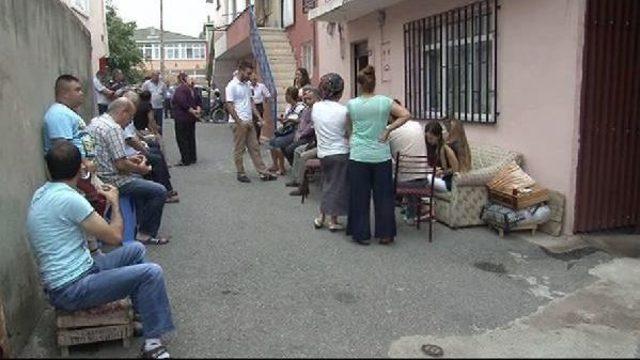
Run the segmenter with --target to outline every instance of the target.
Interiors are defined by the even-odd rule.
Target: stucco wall
[[[73,5],[73,0],[61,0],[71,8],[74,13],[83,24],[89,32],[91,36],[92,48],[91,60],[92,64],[92,73],[98,72],[99,66],[99,59],[102,57],[108,56],[108,35],[106,25],[106,21],[105,0],[89,0],[89,11],[85,12],[76,10]]]
[[[287,27],[286,32],[292,46],[298,67],[302,67],[302,45],[311,42],[314,46],[314,58],[313,62],[314,66],[313,70],[308,69],[313,84],[317,84],[318,78],[318,62],[317,58],[318,50],[315,46],[315,23],[308,20],[308,16],[303,11],[302,1],[295,1],[295,21],[294,25]]]
[[[583,39],[585,0],[500,0],[501,8],[498,13],[499,30],[498,41],[498,109],[501,114],[496,125],[466,125],[467,135],[472,142],[491,143],[524,153],[527,171],[542,185],[561,192],[567,196],[565,232],[571,232],[573,222],[578,140],[578,125],[581,72],[581,55]],[[404,100],[404,72],[403,27],[405,23],[467,4],[473,1],[432,0],[409,0],[386,9],[386,22],[382,29],[378,26],[377,15],[373,13],[346,24],[341,41],[337,26],[332,37],[327,34],[327,23],[322,23],[319,30],[320,74],[335,70],[344,75],[346,85],[345,94],[352,94],[352,43],[367,40],[371,51],[370,62],[375,66],[378,77],[378,92]],[[390,44],[391,54],[389,63],[393,77],[387,82],[380,82],[381,60],[380,48],[383,41]]]
[[[0,171],[1,192],[0,197],[0,301],[4,301],[4,306],[11,347],[16,354],[23,345],[40,316],[43,305],[43,297],[34,261],[29,249],[24,226],[28,205],[34,190],[45,182],[41,128],[43,114],[54,99],[53,83],[59,74],[66,73],[77,74],[82,80],[87,90],[91,73],[91,50],[90,35],[71,11],[57,0],[26,1],[22,0],[5,0],[0,2],[0,80]],[[84,119],[92,112],[92,96],[90,90],[82,112]]]

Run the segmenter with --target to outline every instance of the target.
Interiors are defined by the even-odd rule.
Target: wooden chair
[[[314,159],[310,159],[306,161],[305,165],[305,169],[303,177],[301,203],[304,204],[305,199],[309,193],[309,180],[310,176],[321,171],[320,159],[316,158]]]
[[[396,196],[408,197],[411,196],[417,198],[415,211],[416,215],[416,226],[418,230],[422,221],[421,207],[426,206],[428,212],[426,217],[429,222],[429,242],[432,242],[433,232],[433,224],[435,221],[434,206],[434,198],[435,168],[429,165],[429,160],[427,156],[416,156],[404,155],[398,152],[396,155],[394,185]],[[417,178],[432,179],[426,186],[411,186],[405,183],[397,181],[403,175],[410,175]]]

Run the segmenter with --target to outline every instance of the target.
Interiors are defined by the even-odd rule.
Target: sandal
[[[169,243],[169,239],[165,238],[161,238],[151,237],[149,239],[145,240],[136,239],[136,240],[144,245],[165,245]]]
[[[445,354],[444,353],[443,349],[439,346],[431,344],[426,344],[421,346],[421,348],[424,353],[429,356],[434,357],[441,357]]]
[[[343,225],[339,223],[329,224],[329,231],[332,232],[336,232],[341,231],[345,229],[344,225]]]
[[[321,218],[315,218],[314,221],[314,228],[316,229],[320,229],[324,227],[324,220]]]
[[[154,348],[150,350],[146,351],[143,349],[141,353],[141,357],[147,359],[151,359],[168,358],[169,353],[168,352],[165,346],[161,345],[159,346]]]
[[[171,195],[166,197],[165,203],[178,203],[180,200],[177,194],[173,195]]]

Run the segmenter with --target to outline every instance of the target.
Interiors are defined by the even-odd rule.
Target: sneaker
[[[261,180],[264,181],[270,181],[277,180],[277,177],[271,174],[261,174],[260,177]]]
[[[252,181],[245,175],[238,175],[237,178],[238,181],[242,183],[249,183]]]

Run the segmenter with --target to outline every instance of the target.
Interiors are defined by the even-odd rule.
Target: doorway
[[[640,2],[636,0],[587,0],[583,57],[583,73],[580,118],[580,143],[576,181],[576,195],[574,233],[583,233],[630,228],[640,229],[640,141],[640,58]]]
[[[353,66],[352,87],[354,90],[354,94],[356,97],[360,95],[361,91],[357,83],[357,76],[360,71],[369,65],[369,56],[368,41],[361,41],[363,42],[353,43]]]

